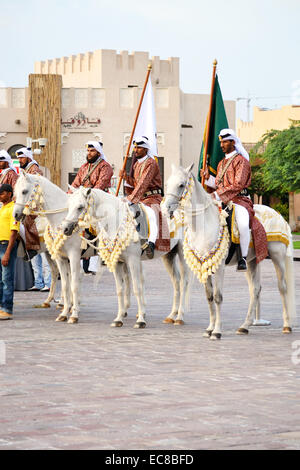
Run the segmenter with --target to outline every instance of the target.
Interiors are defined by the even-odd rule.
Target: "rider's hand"
[[[123,179],[125,179],[126,175],[126,171],[122,169],[119,171],[119,177]]]
[[[200,173],[201,179],[204,175],[205,180],[208,180],[209,178],[209,173],[207,165],[204,170],[202,169],[201,168]]]

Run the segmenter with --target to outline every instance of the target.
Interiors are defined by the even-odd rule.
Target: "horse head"
[[[172,218],[174,213],[180,204],[180,202],[185,192],[194,164],[191,165],[185,169],[182,167],[177,168],[172,163],[172,172],[170,176],[167,181],[166,190],[166,194],[162,203],[161,202],[162,213],[166,216]]]
[[[26,206],[29,202],[36,183],[31,176],[27,174],[23,171],[21,171],[21,174],[18,179],[15,186],[14,190],[14,194],[15,202],[13,214],[14,218],[18,221],[22,221],[25,217],[24,210]]]
[[[72,194],[69,194],[68,205],[68,212],[65,218],[62,222],[61,227],[64,234],[68,236],[72,235],[73,231],[77,227],[79,220],[83,217],[86,212],[88,208],[89,202],[89,197],[91,193],[91,188],[85,188],[81,186],[77,189],[72,188]]]

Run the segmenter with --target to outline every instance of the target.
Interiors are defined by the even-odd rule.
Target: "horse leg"
[[[122,263],[123,271],[124,292],[124,308],[125,310],[124,317],[127,317],[127,313],[130,306],[130,278],[127,265],[126,263]]]
[[[69,252],[70,272],[70,277],[71,277],[70,281],[72,300],[72,304],[71,315],[68,321],[69,324],[74,324],[78,322],[79,308],[79,287],[80,283],[79,279],[80,275],[80,251],[75,250],[70,253]]]
[[[253,324],[253,320],[256,312],[257,307],[259,303],[261,289],[260,272],[260,266],[256,264],[256,259],[253,259],[247,262],[248,269],[246,273],[247,278],[250,297],[250,301],[247,314],[243,324],[237,329],[236,333],[240,335],[248,334],[249,330],[249,327]]]
[[[282,332],[287,334],[292,332],[288,311],[287,285],[286,278],[286,273],[285,256],[283,256],[283,250],[279,253],[269,249],[271,258],[273,262],[276,272],[278,283],[278,288],[281,296],[283,308],[283,328]]]
[[[137,257],[130,258],[128,262],[131,274],[133,286],[133,291],[135,296],[137,300],[138,306],[137,320],[133,328],[145,328],[146,324],[145,319],[145,308],[144,291],[144,287],[142,267],[142,263],[140,259],[140,254],[138,250]]]
[[[58,270],[56,262],[52,260],[52,259],[48,251],[46,251],[45,254],[47,260],[50,267],[51,273],[51,283],[49,293],[45,301],[40,305],[36,305],[35,308],[50,308],[50,304],[51,302],[54,298],[56,287],[58,275]]]
[[[179,325],[184,324],[183,318],[185,309],[189,295],[189,287],[191,279],[191,272],[184,258],[182,247],[178,245],[178,256],[180,263],[180,296],[178,312],[177,318],[174,325]]]
[[[208,327],[203,335],[205,337],[210,338],[211,335],[213,330],[214,330],[216,317],[216,310],[214,302],[212,276],[209,276],[205,285],[205,291],[208,304],[209,308],[210,322]]]
[[[70,302],[69,276],[69,268],[68,259],[58,258],[57,263],[59,270],[61,278],[61,286],[63,302],[64,302],[63,309],[59,316],[55,320],[60,322],[65,321],[67,320],[70,308],[71,307]]]
[[[267,326],[271,325],[271,321],[263,319],[261,317],[260,312],[261,314],[261,310],[260,295],[257,301],[255,318],[253,321],[252,326]]]
[[[216,312],[215,323],[214,328],[209,339],[214,340],[221,339],[221,307],[223,300],[223,293],[222,295],[223,289],[224,273],[225,265],[223,261],[215,275],[214,294],[213,293],[214,302],[216,306]]]
[[[126,311],[124,303],[124,284],[123,280],[124,268],[121,263],[117,263],[114,272],[115,281],[118,300],[118,312],[117,316],[113,321],[111,324],[112,327],[122,327],[123,325],[123,320],[126,315]]]
[[[180,275],[178,269],[176,265],[176,258],[175,260],[176,253],[170,252],[163,256],[162,255],[162,260],[171,278],[173,285],[173,303],[171,312],[163,321],[163,323],[170,324],[174,324],[176,318],[178,314],[178,308],[180,289],[179,281]],[[183,313],[182,311],[180,320],[182,321]]]

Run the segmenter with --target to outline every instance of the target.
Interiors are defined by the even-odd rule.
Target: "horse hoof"
[[[239,328],[236,332],[236,334],[241,335],[246,335],[250,332],[246,329],[244,328]]]
[[[207,330],[203,333],[203,337],[208,338],[210,338],[212,333],[212,331]]]
[[[55,321],[58,322],[63,322],[67,321],[67,316],[63,315],[59,315],[56,319]]]
[[[136,325],[135,323],[134,328],[138,329],[142,329],[146,327],[146,323],[144,322],[136,322]]]
[[[171,318],[168,317],[164,319],[163,322],[165,324],[173,324],[176,322]]]
[[[34,308],[50,308],[50,304],[45,302],[43,304],[39,304],[34,306]]]
[[[181,326],[179,325],[184,325],[184,321],[182,320],[176,320],[174,323],[174,325],[179,326],[177,325]]]
[[[78,323],[78,317],[73,317],[71,316],[68,321],[67,323],[70,324],[74,324]]]
[[[214,341],[216,340],[220,340],[222,335],[220,334],[222,333],[212,333],[210,337],[210,340]]]
[[[284,327],[282,331],[283,334],[288,334],[292,333],[292,328],[288,327]]]
[[[113,327],[121,327],[123,326],[123,322],[121,321],[116,321],[112,322],[110,326]]]

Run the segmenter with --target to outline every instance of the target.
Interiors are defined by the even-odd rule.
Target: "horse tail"
[[[295,282],[294,273],[293,250],[293,244],[291,231],[289,226],[289,243],[286,256],[285,263],[286,273],[287,295],[287,303],[289,319],[291,325],[296,326],[297,324],[296,306],[295,297]]]

